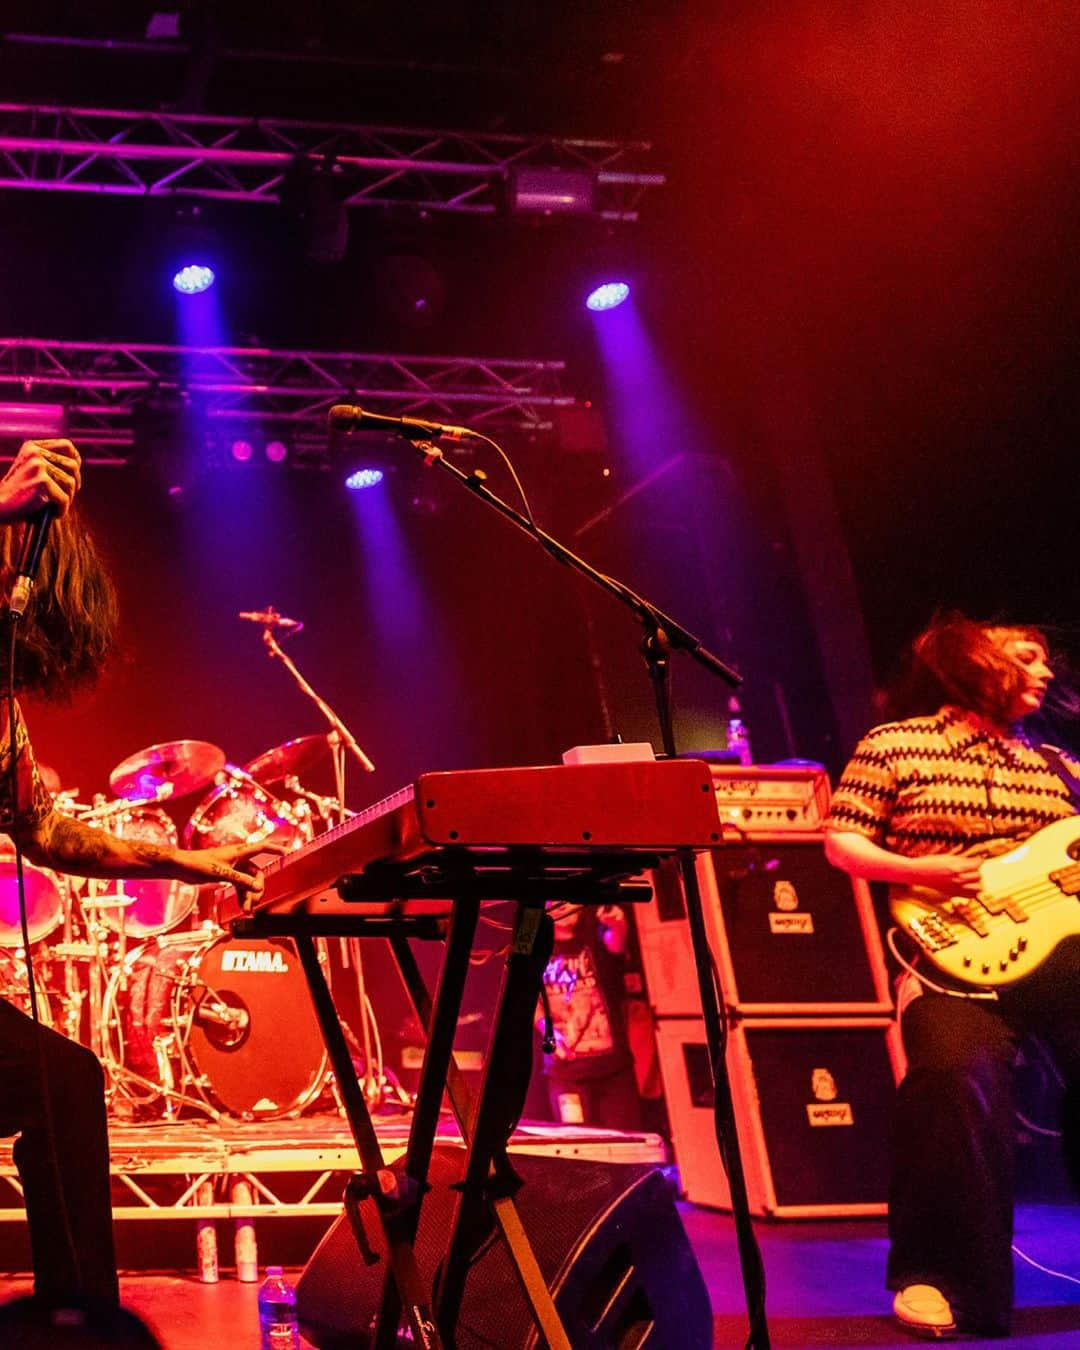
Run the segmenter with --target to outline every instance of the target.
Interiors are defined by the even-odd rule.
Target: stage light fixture
[[[358,491],[376,486],[384,480],[384,472],[377,468],[365,467],[352,472],[345,480],[346,487],[351,490]]]
[[[601,284],[592,290],[586,298],[586,307],[591,311],[599,313],[616,308],[629,298],[630,288],[627,283],[620,281]]]
[[[215,282],[215,273],[211,267],[203,263],[188,263],[175,271],[172,280],[172,285],[177,292],[186,296],[196,295],[207,291]]]
[[[273,439],[266,443],[264,451],[267,460],[272,463],[277,464],[283,463],[288,458],[289,448],[283,440]]]
[[[305,259],[314,264],[328,266],[340,264],[346,255],[349,235],[349,219],[345,201],[349,194],[349,183],[341,165],[329,158],[312,158],[300,156],[296,159],[284,175],[280,192],[280,200],[283,212],[292,223]]]
[[[239,436],[231,442],[230,451],[233,460],[239,463],[247,463],[251,461],[254,455],[254,447],[251,441]]]
[[[507,182],[507,204],[511,213],[549,216],[558,215],[593,215],[596,209],[596,177],[593,170],[524,165],[511,168]]]
[[[66,435],[66,408],[61,404],[22,402],[0,402],[0,436],[24,438],[57,438]]]

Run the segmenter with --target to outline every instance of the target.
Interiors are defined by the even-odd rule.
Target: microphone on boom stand
[[[278,629],[284,634],[296,633],[302,630],[304,626],[303,622],[279,614],[271,605],[260,611],[242,611],[237,614],[238,619],[259,624],[265,628]]]
[[[331,430],[347,433],[359,430],[376,430],[396,433],[412,441],[437,440],[462,441],[472,439],[482,439],[479,434],[465,427],[405,416],[390,416],[369,411],[355,405],[339,404],[329,409],[328,420]]]

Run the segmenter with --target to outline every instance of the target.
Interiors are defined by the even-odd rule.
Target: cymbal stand
[[[375,766],[358,744],[346,725],[338,715],[303,676],[294,662],[284,651],[276,638],[272,627],[265,626],[262,635],[269,656],[280,661],[290,673],[300,688],[316,705],[331,727],[328,741],[335,756],[335,791],[344,812],[344,753],[346,749],[351,752],[366,772],[374,772]]]
[[[82,1007],[86,996],[77,978],[75,967],[75,938],[73,918],[75,887],[73,878],[66,875],[63,879],[63,938],[59,948],[64,965],[63,993],[63,1018],[69,1039],[81,1041]]]
[[[268,624],[263,628],[262,639],[270,657],[281,662],[299,687],[316,705],[330,726],[327,741],[331,751],[339,825],[344,823],[348,816],[345,793],[346,752],[351,753],[365,772],[374,772],[375,766],[359,745],[342,719],[305,678],[278,641],[272,625]],[[351,946],[342,938],[341,943],[342,964],[355,972],[359,1006],[359,1021],[364,1059],[363,1093],[369,1102],[381,1100],[383,1087],[373,1056],[373,1037],[359,942]]]

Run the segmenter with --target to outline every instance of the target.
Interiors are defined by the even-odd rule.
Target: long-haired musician
[[[925,958],[899,982],[898,999],[909,1069],[898,1093],[894,1122],[887,1282],[900,1323],[927,1336],[950,1336],[959,1331],[1007,1335],[1013,1299],[1012,1238],[1016,1128],[1012,1096],[1013,1067],[1020,1037],[1034,1031],[1051,1047],[1066,1083],[1064,1134],[1075,1174],[1080,1140],[1080,941],[1066,935],[1048,958],[1018,981],[977,990],[968,982],[939,973]],[[1074,814],[1080,804],[1080,763],[1066,752],[1040,745],[1029,720],[1042,709],[1053,677],[1048,641],[1038,628],[982,623],[954,614],[937,618],[913,644],[909,684],[920,689],[927,713],[877,726],[862,739],[841,778],[825,830],[829,860],[856,877],[890,883],[893,896],[919,886],[973,938],[982,926],[980,860],[1010,851],[1048,825]],[[1005,961],[1029,948],[1020,913],[1016,940]]]
[[[93,1296],[116,1299],[117,1283],[112,1235],[104,1081],[101,1065],[88,1049],[46,1028],[41,1033],[53,1139],[49,1137],[38,1039],[32,1019],[0,997],[0,1133],[20,1135],[14,1147],[28,1214],[36,1292],[44,1297]],[[24,522],[47,505],[57,512],[46,544],[35,594],[20,625],[15,677],[16,689],[50,698],[65,697],[97,676],[112,648],[116,608],[114,590],[88,535],[71,506],[82,482],[80,456],[69,440],[25,442],[0,483],[0,611],[6,615]],[[6,712],[0,720],[0,830],[13,836],[31,863],[91,878],[174,878],[189,882],[222,881],[256,892],[262,882],[249,869],[250,846],[194,851],[115,837],[56,811],[39,775],[22,716],[17,712],[13,745]],[[11,801],[11,761],[14,754],[17,802]]]

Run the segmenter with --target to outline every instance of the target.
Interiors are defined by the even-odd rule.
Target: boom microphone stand
[[[295,663],[283,649],[275,634],[275,629],[280,629],[285,636],[303,626],[278,614],[271,605],[263,611],[241,614],[246,618],[255,618],[263,623],[262,639],[269,657],[278,660],[288,671],[304,694],[313,701],[331,727],[327,740],[331,749],[339,825],[344,823],[348,815],[345,799],[345,779],[346,751],[350,752],[366,772],[374,772],[375,766],[359,745],[342,719],[305,678]],[[356,976],[362,1049],[364,1054],[364,1092],[369,1101],[375,1101],[383,1090],[375,1065],[374,1041],[371,1030],[371,1020],[359,941],[343,941],[342,959],[346,968],[351,964]]]
[[[645,629],[642,650],[653,686],[663,749],[670,758],[676,756],[670,682],[670,655],[673,650],[683,651],[734,689],[742,678],[677,621],[621,581],[598,570],[486,487],[481,470],[466,473],[447,460],[433,440],[443,433],[453,440],[488,438],[459,427],[443,427],[414,419],[380,418],[381,423],[405,436],[429,468],[436,465],[537,543],[558,562],[570,567],[628,607]],[[752,1226],[726,1058],[727,1033],[718,978],[709,948],[693,853],[688,851],[680,859],[688,918],[714,1088],[714,1124],[718,1146],[728,1178],[749,1322],[747,1346],[753,1350],[769,1350],[770,1342],[766,1319],[764,1267]],[[330,425],[344,430],[373,419],[361,410],[345,407],[331,411]]]

